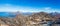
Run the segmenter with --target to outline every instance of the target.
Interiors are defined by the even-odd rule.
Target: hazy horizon
[[[42,12],[40,11],[47,12],[60,12],[60,2],[59,4],[60,0],[0,0],[0,12],[14,12],[18,11],[23,12]]]

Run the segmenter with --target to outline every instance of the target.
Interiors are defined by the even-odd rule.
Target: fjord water
[[[16,17],[17,12],[12,13],[14,12],[0,12],[0,17]],[[26,15],[31,15],[33,13],[29,12],[23,12],[22,14],[22,12],[19,14]]]
[[[0,12],[0,17],[15,17],[15,14],[14,14],[7,12]]]

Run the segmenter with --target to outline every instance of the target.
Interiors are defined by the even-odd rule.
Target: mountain
[[[56,23],[60,23],[60,13],[56,12],[51,13],[49,14],[51,15],[55,18],[52,19],[55,20]]]
[[[0,12],[0,17],[15,17],[17,13],[18,12]],[[29,12],[21,12],[18,14],[27,15],[31,15],[33,13]]]
[[[52,17],[53,18],[49,13],[44,12],[40,12],[38,13],[33,13],[30,17],[31,20],[35,22],[42,22],[40,23],[45,22],[52,21]]]
[[[48,13],[53,16],[58,15],[60,14],[60,13],[56,12],[51,12],[53,13]]]
[[[60,13],[56,12],[54,12],[52,13],[49,14],[56,17],[56,18],[60,18]]]
[[[59,22],[59,20],[57,20],[59,18],[57,17],[58,15],[57,15],[58,13],[55,14],[55,13],[46,13],[46,12],[30,13],[30,12],[22,13],[22,12],[0,12],[0,15],[2,15],[4,18],[0,17],[0,24],[4,25],[5,26],[5,25],[9,25],[9,26],[35,26],[36,25],[36,26],[40,26],[41,24],[43,24],[43,23],[47,23],[47,22],[56,22],[56,21]],[[9,18],[9,16],[11,17],[11,16],[14,16],[14,18]],[[5,18],[4,16],[8,16],[8,18]],[[55,16],[52,16],[52,14]],[[26,16],[26,15],[29,15],[29,16]],[[5,15],[3,16],[3,15]],[[25,16],[24,15],[25,15]],[[60,16],[60,15],[59,15]],[[38,25],[39,24],[39,25]]]
[[[25,12],[24,14],[24,12],[20,14],[25,15],[32,15],[32,12]]]

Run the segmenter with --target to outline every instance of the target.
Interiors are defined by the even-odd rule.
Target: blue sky
[[[0,0],[0,12],[14,12],[18,11],[23,12],[42,12],[40,11],[49,12],[56,12],[54,11],[59,12],[60,12],[60,0]]]

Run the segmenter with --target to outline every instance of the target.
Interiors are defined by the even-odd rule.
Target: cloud
[[[15,6],[10,5],[12,4],[2,4],[0,7],[0,12],[9,12],[18,11],[16,9],[18,8]]]
[[[4,4],[0,6],[0,12],[14,12],[18,11],[23,12],[37,12],[36,9],[35,9],[31,7],[27,7],[19,6],[8,4]]]
[[[43,10],[41,11],[48,12],[50,13],[51,12],[60,12],[60,10],[55,9],[51,7],[45,7],[41,9]]]
[[[52,9],[50,8],[52,7],[46,7],[43,9],[48,10]]]
[[[50,7],[49,7],[37,8],[30,7],[20,6],[8,4],[4,4],[0,5],[0,12],[18,12],[16,11],[25,12],[42,12],[40,11],[47,12],[53,12],[58,11],[59,13],[59,11],[54,9]]]

